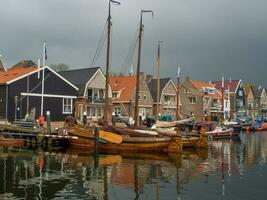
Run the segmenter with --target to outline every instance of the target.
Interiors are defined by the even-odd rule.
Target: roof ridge
[[[99,68],[100,70],[100,67],[86,67],[86,68],[72,69],[61,71],[59,72],[68,72],[73,71],[84,70],[88,69],[86,70],[91,69],[98,69]]]

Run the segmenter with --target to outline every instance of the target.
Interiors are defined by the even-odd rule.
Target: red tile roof
[[[38,67],[34,66],[30,67],[19,67],[11,68],[6,71],[0,71],[0,84],[6,84],[8,82],[20,77],[24,75],[26,75],[26,74],[38,69]]]
[[[230,92],[235,93],[236,90],[239,85],[240,80],[225,80],[224,83],[224,90],[227,90],[228,88],[228,84],[229,86],[229,88]],[[222,81],[211,81],[211,82],[218,91],[221,91],[222,89]]]
[[[195,87],[200,90],[203,91],[203,88],[212,88],[216,89],[216,92],[213,94],[207,94],[208,96],[212,96],[216,98],[221,98],[221,93],[218,91],[217,90],[211,83],[199,81],[194,80],[190,80],[191,82],[194,86]]]
[[[114,77],[110,77],[109,82],[113,92],[118,92],[121,94],[118,96],[119,97],[113,100],[122,101],[129,101],[131,100],[131,96],[134,90],[135,90],[136,82],[136,76],[112,76]]]

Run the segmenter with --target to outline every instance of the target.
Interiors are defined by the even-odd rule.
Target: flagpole
[[[44,75],[45,71],[44,66],[45,68],[46,53],[46,42],[44,42],[43,49],[43,63],[42,78],[42,84],[41,99],[41,116],[43,116],[43,111],[44,95]]]

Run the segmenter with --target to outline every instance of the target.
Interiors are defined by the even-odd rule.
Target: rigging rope
[[[98,44],[97,48],[92,61],[90,67],[94,67],[93,66],[98,59],[99,57],[99,55],[104,45],[105,41],[107,37],[107,33],[106,35],[107,29],[108,21],[106,21],[105,25],[100,38]]]

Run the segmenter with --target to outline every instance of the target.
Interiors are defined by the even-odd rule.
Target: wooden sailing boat
[[[119,131],[114,129],[110,131],[99,130],[99,145],[98,147],[100,151],[128,150],[131,151],[168,151],[175,152],[181,150],[181,141],[180,137],[166,137],[162,136],[152,137],[148,134],[144,135],[146,134],[136,132],[137,134],[133,136],[135,132],[131,132],[128,130]],[[76,126],[66,126],[64,130],[73,136],[77,136],[77,139],[71,138],[69,143],[73,146],[81,148],[96,148],[96,140],[98,137],[94,131],[85,126]],[[108,95],[109,73],[109,58],[110,38],[111,18],[110,9],[111,3],[120,4],[119,2],[113,0],[109,0],[108,25],[107,55],[106,70],[106,80],[105,103],[105,112],[104,119],[108,122],[108,116],[109,106]],[[141,16],[138,39],[139,39],[138,53],[137,70],[136,91],[135,118],[135,125],[138,125],[138,104],[139,84],[140,70],[141,48],[142,35],[143,29],[143,25],[142,21],[143,13],[154,13],[150,10],[141,10]]]
[[[170,122],[165,122],[157,120],[155,126],[155,128],[160,135],[162,135],[172,137],[177,137],[177,135],[181,135],[179,133],[179,128],[176,126],[192,122],[194,119],[194,117],[189,117],[191,118],[181,120],[177,120]],[[188,148],[186,147],[193,148],[207,148],[208,146],[208,137],[206,133],[205,134],[205,129],[202,128],[199,134],[200,135],[183,136],[181,137],[183,146],[183,148]],[[177,91],[176,95],[177,101],[176,114],[176,118],[179,119],[180,118],[179,109],[179,104],[180,78],[180,67],[178,67],[177,84]]]

